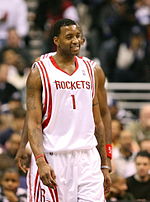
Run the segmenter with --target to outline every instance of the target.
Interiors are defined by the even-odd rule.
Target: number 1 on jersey
[[[73,109],[77,109],[76,108],[75,96],[73,95],[71,95],[72,99]]]

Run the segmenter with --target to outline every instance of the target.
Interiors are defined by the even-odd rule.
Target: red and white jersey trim
[[[93,99],[95,95],[95,84],[94,71],[92,68],[92,67],[89,61],[83,60],[86,65],[88,71],[92,86],[92,95]]]
[[[41,71],[42,76],[43,90],[43,94],[45,95],[43,99],[43,117],[46,117],[43,119],[42,128],[43,130],[48,124],[50,120],[52,111],[52,102],[51,87],[49,77],[45,66],[43,62],[41,61],[37,62],[36,65],[38,66],[40,73]]]

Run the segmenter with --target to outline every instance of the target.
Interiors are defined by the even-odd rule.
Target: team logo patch
[[[85,70],[82,70],[83,77],[84,76],[86,76]]]

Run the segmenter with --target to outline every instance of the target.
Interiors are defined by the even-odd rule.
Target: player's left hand
[[[110,192],[111,182],[110,173],[109,175],[109,170],[105,168],[102,169],[102,170],[104,177],[104,192],[105,196]]]

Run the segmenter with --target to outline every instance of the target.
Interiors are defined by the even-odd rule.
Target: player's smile
[[[71,46],[71,49],[75,51],[79,51],[80,50],[80,46]]]
[[[77,55],[80,50],[80,48],[79,44],[77,45],[71,45],[71,51],[75,52]]]

